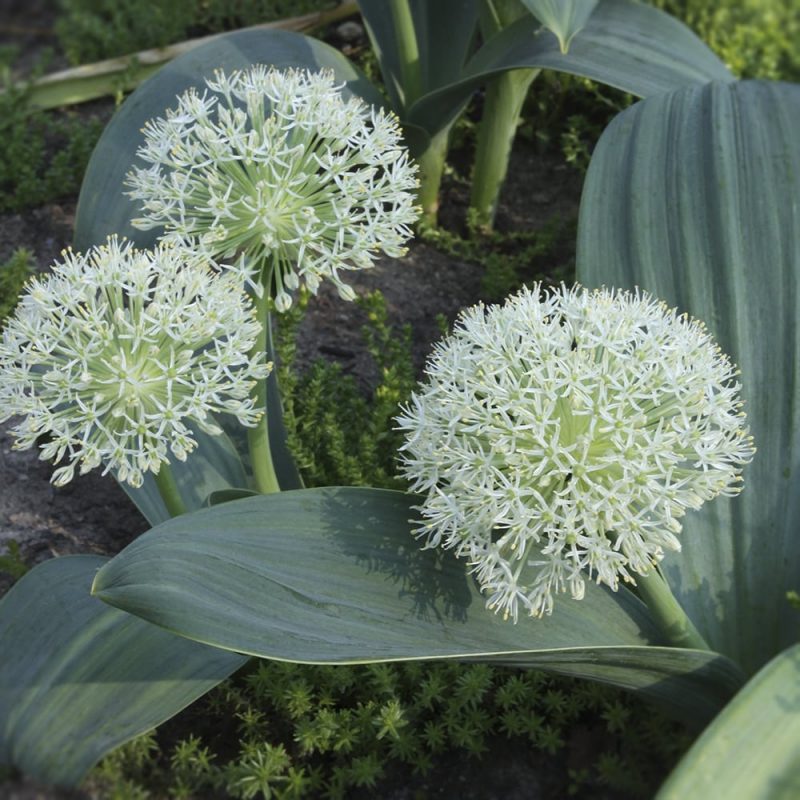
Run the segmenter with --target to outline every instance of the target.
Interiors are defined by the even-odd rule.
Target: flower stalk
[[[540,70],[521,69],[508,71],[492,80],[487,86],[483,112],[478,134],[471,190],[470,207],[476,214],[476,221],[480,229],[491,230],[494,223],[500,192],[506,177],[512,147],[525,98],[532,82]]]
[[[255,426],[247,429],[247,439],[252,471],[257,490],[263,494],[270,494],[280,491],[280,486],[274,467],[269,438],[267,410],[267,376],[255,383],[252,397],[255,408],[264,411]],[[269,298],[265,293],[261,298],[256,298],[255,303],[257,319],[261,324],[261,330],[254,344],[251,354],[252,359],[266,358],[268,332],[270,323]]]
[[[669,644],[675,647],[704,650],[711,649],[675,598],[668,584],[658,568],[655,567],[645,574],[639,574],[636,578],[636,592],[648,607]]]
[[[494,222],[500,191],[506,177],[512,146],[520,119],[523,104],[531,84],[541,71],[537,69],[520,69],[505,72],[488,81],[477,141],[471,188],[470,208],[475,211],[478,228],[490,232]],[[497,0],[481,4],[480,24],[484,41],[489,40],[520,17],[530,13],[516,0]]]
[[[449,127],[445,127],[432,136],[426,149],[418,155],[417,160],[419,167],[419,179],[418,200],[421,208],[423,224],[430,228],[436,228],[439,205],[439,193],[448,149]]]
[[[169,463],[162,463],[158,471],[154,475],[154,479],[160,495],[170,515],[173,517],[179,516],[187,512],[187,508],[183,500],[175,480],[174,474]]]

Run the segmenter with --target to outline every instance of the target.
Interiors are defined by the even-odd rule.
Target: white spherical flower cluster
[[[128,176],[129,196],[142,202],[145,217],[132,223],[142,229],[165,226],[165,239],[188,241],[219,261],[244,258],[249,264],[265,267],[278,310],[286,310],[292,302],[288,292],[304,282],[313,293],[324,277],[333,281],[344,299],[354,299],[353,290],[341,280],[340,271],[371,267],[379,252],[400,258],[420,210],[415,206],[416,166],[410,164],[396,116],[370,107],[357,97],[344,99],[331,71],[279,71],[259,65],[228,75],[218,71],[202,95],[192,89],[178,98],[178,107],[144,126],[145,143],[137,155],[151,166],[133,169]]]
[[[521,607],[535,617],[552,612],[554,593],[568,591],[580,600],[587,576],[616,590],[620,579],[635,583],[632,573],[646,574],[670,550],[679,550],[680,517],[718,495],[739,492],[741,468],[755,453],[741,407],[737,371],[699,322],[680,315],[645,294],[560,288],[547,295],[538,285],[511,298],[502,306],[472,308],[462,315],[453,334],[438,344],[427,367],[427,380],[396,420],[407,437],[400,456],[412,489],[426,496],[420,510],[425,523],[416,531],[432,546],[446,547],[467,558],[493,609],[516,620]]]
[[[78,465],[82,474],[105,463],[105,471],[114,470],[120,480],[139,487],[147,470],[157,473],[170,454],[181,461],[195,448],[192,425],[212,434],[221,433],[209,414],[231,413],[244,425],[253,426],[261,416],[248,396],[254,381],[265,378],[272,366],[249,354],[261,329],[250,299],[234,275],[217,275],[203,258],[167,245],[152,251],[138,251],[114,238],[84,255],[67,251],[50,275],[32,280],[0,340],[0,422],[21,415],[13,430],[18,450],[31,447],[43,434],[49,437],[41,447],[41,458],[68,462],[55,471],[52,482],[60,486],[71,480]]]

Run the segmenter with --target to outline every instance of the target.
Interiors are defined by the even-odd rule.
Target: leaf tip
[[[103,569],[101,567],[95,574],[90,589],[90,596],[101,598],[101,594],[104,588],[102,578]]]

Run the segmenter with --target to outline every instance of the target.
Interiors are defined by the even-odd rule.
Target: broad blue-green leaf
[[[473,41],[477,24],[478,0],[407,0],[408,11],[414,23],[414,31],[419,58],[419,87],[423,95],[459,80]],[[369,34],[393,108],[404,119],[406,106],[402,72],[402,58],[398,49],[399,35],[387,0],[359,0],[359,6]],[[402,6],[406,0],[390,0]]]
[[[640,96],[647,96],[672,90],[688,84],[733,79],[724,64],[681,22],[650,6],[628,0],[601,0],[583,29],[574,36],[567,54],[561,53],[557,40],[531,16],[521,19],[487,42],[467,64],[459,81],[427,94],[409,108],[404,118],[432,133],[448,125],[458,114],[466,97],[490,77],[510,69],[527,68],[547,68],[584,76]]]
[[[88,594],[95,573],[108,559],[95,556],[70,556],[43,562],[20,579],[0,602],[0,764],[12,765],[44,782],[74,787],[92,765],[107,752],[169,718],[231,674],[246,661],[244,657],[188,641],[105,604]]]
[[[374,88],[339,51],[317,40],[300,34],[275,30],[243,30],[222,36],[175,59],[139,87],[123,104],[103,133],[91,157],[80,193],[75,226],[75,248],[81,250],[102,242],[112,233],[126,236],[141,247],[151,246],[158,236],[159,230],[139,231],[130,225],[130,220],[142,215],[136,203],[123,195],[125,176],[133,166],[137,150],[143,142],[142,128],[148,120],[164,115],[165,110],[176,106],[176,96],[193,86],[203,88],[205,77],[212,77],[216,68],[230,71],[258,63],[284,68],[298,68],[316,71],[325,68],[332,69],[340,81],[346,82],[348,91],[363,96],[369,103],[380,104],[380,96]]]
[[[562,53],[567,53],[572,39],[585,25],[597,5],[598,0],[521,0],[531,13],[549,30],[556,36]]]
[[[658,793],[656,800],[796,800],[800,795],[800,645],[796,645],[777,656],[754,677],[702,734]]]
[[[542,667],[638,689],[673,706],[674,711],[701,722],[716,712],[740,683],[740,674],[730,662],[714,653],[649,646],[661,641],[645,607],[627,590],[615,594],[589,582],[585,601],[560,600],[552,617],[539,620],[524,618],[516,626],[489,612],[461,562],[431,550],[421,550],[410,534],[413,497],[397,492],[360,488],[330,488],[295,491],[235,501],[171,520],[136,540],[98,574],[92,591],[103,600],[189,638],[244,653],[285,660],[321,663],[348,663],[427,658],[455,658]]]
[[[709,643],[753,672],[799,637],[797,614],[786,604],[785,593],[800,586],[800,444],[800,325],[800,86],[765,82],[741,82],[693,87],[645,100],[619,115],[600,138],[584,187],[578,234],[578,280],[589,286],[641,287],[707,323],[724,351],[739,365],[745,408],[758,451],[744,471],[744,492],[735,499],[719,498],[685,517],[682,552],[667,557],[663,567],[675,593]]]

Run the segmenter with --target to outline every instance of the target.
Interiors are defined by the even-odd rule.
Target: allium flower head
[[[229,75],[218,71],[202,95],[191,89],[178,98],[178,106],[145,126],[145,143],[137,155],[151,166],[132,170],[127,179],[131,197],[142,201],[145,217],[132,223],[142,229],[165,226],[166,238],[193,242],[219,261],[242,258],[270,270],[277,310],[285,310],[292,303],[288,292],[303,282],[314,292],[324,277],[333,281],[344,299],[353,299],[352,289],[343,282],[339,271],[370,267],[380,251],[397,258],[405,253],[404,243],[419,212],[415,206],[416,168],[409,163],[396,116],[375,110],[356,97],[344,99],[331,71],[279,71],[258,65]]]
[[[632,573],[646,574],[669,550],[679,550],[680,517],[719,494],[738,493],[741,468],[754,454],[738,395],[737,371],[701,325],[644,294],[562,287],[546,295],[539,285],[498,306],[473,308],[463,313],[453,333],[437,345],[427,367],[427,379],[397,420],[407,439],[400,453],[413,490],[425,496],[420,510],[425,523],[416,532],[426,537],[428,545],[450,548],[468,559],[493,609],[516,619],[520,606],[534,616],[551,613],[554,593],[569,590],[573,598],[582,598],[586,576],[617,590],[619,579],[634,582]]]
[[[78,465],[82,474],[104,463],[106,471],[115,470],[119,479],[137,487],[147,470],[157,473],[170,454],[182,461],[194,447],[193,425],[214,435],[221,432],[209,415],[218,412],[234,414],[243,425],[254,425],[260,416],[248,396],[254,381],[266,377],[271,365],[248,355],[260,330],[250,299],[234,275],[216,274],[203,259],[169,245],[152,251],[138,251],[114,238],[83,255],[67,251],[49,276],[33,279],[0,340],[0,422],[21,415],[14,429],[17,449],[29,448],[45,433],[50,438],[41,448],[41,458],[68,462],[54,472],[53,482],[59,486],[71,480]]]

